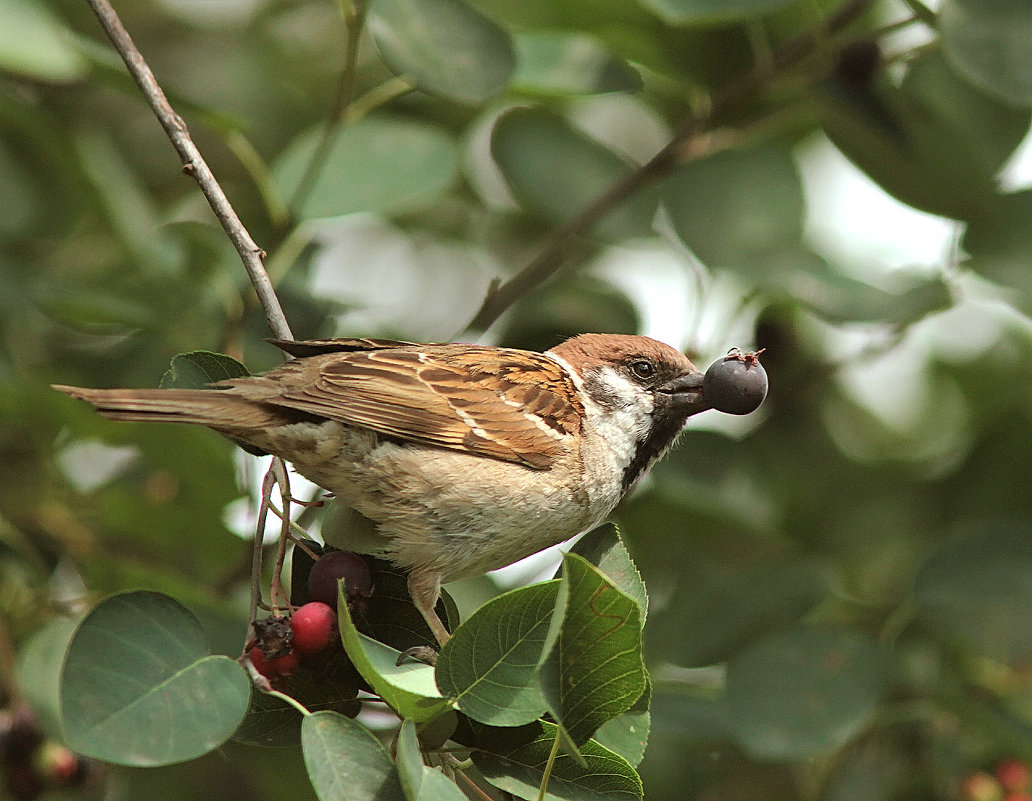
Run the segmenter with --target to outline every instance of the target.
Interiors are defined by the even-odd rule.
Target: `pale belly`
[[[442,449],[419,448],[382,441],[373,433],[326,423],[306,447],[296,450],[292,461],[297,471],[334,493],[342,501],[377,524],[378,551],[402,567],[438,570],[444,583],[496,569],[572,537],[604,519],[621,498],[618,475],[612,481],[558,482],[553,472]],[[561,466],[563,474],[580,475],[580,465]]]

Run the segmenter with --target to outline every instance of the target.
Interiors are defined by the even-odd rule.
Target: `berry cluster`
[[[98,763],[74,752],[58,741],[48,738],[27,708],[0,711],[0,771],[3,775],[3,788],[7,797],[20,801],[33,801],[47,791],[82,786],[98,775],[100,767]]]
[[[1015,759],[1006,759],[997,763],[991,772],[987,770],[972,771],[963,777],[960,787],[960,794],[962,801],[1032,801],[1032,770],[1025,762]]]
[[[347,551],[331,551],[319,558],[312,567],[308,577],[307,594],[311,600],[295,609],[290,618],[274,617],[255,622],[256,639],[247,654],[255,669],[272,682],[280,682],[296,672],[304,659],[316,659],[340,642],[336,608],[338,595],[338,585],[342,583],[349,608],[354,611],[372,594],[373,588],[369,567],[361,556]]]

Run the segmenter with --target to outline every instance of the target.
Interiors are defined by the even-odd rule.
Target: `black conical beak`
[[[703,391],[704,373],[700,371],[695,371],[682,375],[658,387],[657,391],[669,397],[673,409],[680,411],[687,417],[711,408],[704,398]]]

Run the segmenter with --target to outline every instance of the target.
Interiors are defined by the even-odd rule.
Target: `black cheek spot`
[[[605,409],[611,411],[621,408],[624,405],[616,390],[595,374],[589,374],[586,378],[584,382],[585,389],[595,402]]]

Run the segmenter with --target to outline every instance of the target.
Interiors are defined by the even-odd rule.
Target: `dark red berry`
[[[308,592],[310,600],[319,601],[336,609],[338,593],[338,580],[343,578],[347,600],[350,606],[354,600],[367,598],[372,594],[373,586],[372,577],[366,561],[358,554],[348,551],[331,551],[323,555],[313,566],[308,577]]]
[[[248,655],[256,670],[266,678],[273,679],[292,675],[299,666],[299,656],[295,652],[272,658],[265,657],[260,648],[256,646],[250,650]]]
[[[703,395],[711,407],[726,413],[740,415],[748,414],[756,410],[766,397],[768,386],[767,374],[758,359],[759,352],[743,352],[735,347],[723,358],[713,363],[706,372],[703,384]]]
[[[337,634],[337,614],[329,605],[320,601],[315,601],[303,605],[294,612],[291,618],[294,650],[302,654],[313,654],[324,650]]]
[[[1032,785],[1032,772],[1027,764],[1017,759],[1006,759],[997,764],[995,771],[997,778],[1006,792],[1014,794],[1026,792]]]

